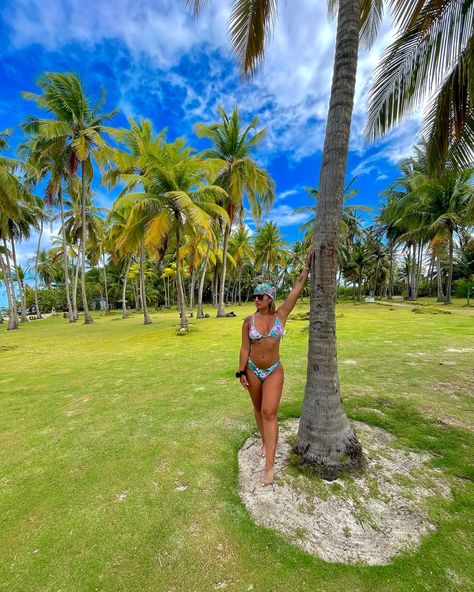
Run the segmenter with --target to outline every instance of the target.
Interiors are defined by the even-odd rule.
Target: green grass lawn
[[[0,448],[1,452],[0,499],[0,589],[11,592],[141,591],[252,591],[256,592],[299,591],[466,591],[474,588],[472,566],[474,522],[471,461],[474,451],[472,428],[474,379],[474,316],[453,311],[451,315],[414,314],[410,309],[347,303],[338,306],[338,341],[341,384],[348,416],[392,431],[400,446],[433,454],[433,465],[440,467],[452,482],[453,500],[433,500],[428,511],[438,528],[413,554],[401,557],[389,566],[370,567],[328,564],[290,545],[280,535],[254,524],[238,495],[237,450],[255,429],[249,397],[235,379],[242,319],[253,307],[233,307],[239,318],[193,320],[190,335],[176,336],[177,311],[155,313],[153,325],[143,326],[140,314],[123,321],[118,314],[96,315],[94,326],[71,325],[59,318],[33,322],[13,333],[0,330]],[[304,389],[307,340],[306,321],[288,321],[289,331],[281,346],[286,382],[279,418],[298,417]],[[307,310],[303,303],[295,312]]]

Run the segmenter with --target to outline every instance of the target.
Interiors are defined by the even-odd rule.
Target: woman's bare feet
[[[270,485],[272,485],[275,471],[275,466],[273,466],[269,468],[265,468],[263,472],[262,483],[262,487]]]
[[[261,442],[263,443],[259,446],[258,451],[259,456],[263,458],[265,457],[265,446],[263,442]]]

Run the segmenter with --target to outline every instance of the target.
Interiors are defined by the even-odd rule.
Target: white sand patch
[[[360,410],[363,410],[375,413],[381,417],[385,417],[387,415],[382,411],[380,410],[375,408],[363,407],[359,407]]]
[[[474,352],[474,348],[449,348],[445,350],[450,353],[465,353]]]
[[[349,359],[341,361],[343,364],[352,365],[356,365],[359,363],[355,360]]]
[[[329,562],[375,565],[389,564],[400,553],[415,550],[423,537],[434,531],[436,527],[427,519],[426,500],[435,495],[450,498],[450,489],[447,480],[439,470],[427,466],[430,456],[393,447],[394,437],[381,429],[358,422],[353,423],[366,454],[366,471],[359,476],[342,478],[330,483],[316,477],[298,476],[288,468],[290,450],[289,437],[296,433],[299,420],[291,420],[280,425],[280,440],[277,453],[275,482],[273,486],[262,488],[261,483],[263,461],[257,454],[259,439],[256,434],[248,439],[239,453],[239,479],[242,499],[257,523],[275,529],[296,545]]]

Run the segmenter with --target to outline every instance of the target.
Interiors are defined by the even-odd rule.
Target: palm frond
[[[263,60],[265,43],[271,34],[272,28],[277,15],[277,0],[235,0],[230,17],[229,30],[234,51],[237,55],[241,64],[242,72],[245,76],[254,74],[258,66]]]
[[[370,95],[369,115],[366,130],[366,134],[369,139],[375,139],[384,133],[403,118],[413,109],[422,104],[428,94],[441,85],[446,75],[465,48],[471,37],[474,24],[474,5],[472,0],[446,0],[442,3],[438,0],[425,0],[422,8],[419,1],[415,5],[405,0],[397,15],[400,21],[406,25],[399,36],[385,52],[377,69]]]

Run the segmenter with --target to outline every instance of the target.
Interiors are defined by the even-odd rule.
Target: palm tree
[[[114,137],[125,146],[127,150],[114,149],[108,151],[107,156],[109,161],[112,165],[108,172],[103,176],[102,182],[110,187],[114,187],[119,179],[123,179],[127,183],[125,192],[133,190],[137,184],[137,176],[144,176],[143,162],[152,144],[162,140],[164,133],[156,134],[149,119],[137,123],[131,118],[129,119],[130,129],[122,128],[112,132]],[[139,277],[141,308],[144,316],[144,325],[152,324],[152,320],[147,307],[144,272],[145,246],[144,240],[146,229],[149,219],[143,214],[141,201],[133,205],[129,204],[126,209],[127,218],[118,244],[123,251],[135,251],[139,257]],[[126,175],[135,175],[130,177]]]
[[[474,174],[474,167],[470,167],[463,170],[449,169],[433,177],[426,175],[418,175],[415,179],[415,185],[414,190],[415,198],[419,196],[419,203],[415,206],[421,210],[427,220],[426,232],[434,244],[442,242],[448,245],[448,273],[445,303],[451,303],[454,253],[454,235],[474,223],[474,187],[471,181]]]
[[[242,276],[243,268],[247,262],[251,262],[253,259],[253,253],[250,230],[242,224],[230,235],[229,249],[235,263],[235,268],[237,271],[238,295],[238,302],[240,307],[242,301],[241,293],[242,291]]]
[[[474,6],[471,0],[420,0],[416,2],[398,2],[392,0],[393,12],[399,28],[398,36],[386,50],[376,71],[371,91],[368,122],[366,133],[369,138],[376,139],[393,127],[415,109],[429,101],[423,124],[423,134],[428,143],[428,151],[432,167],[441,166],[449,157],[458,165],[470,165],[474,156],[474,110],[472,89],[474,84]]]
[[[132,257],[126,249],[120,249],[119,245],[123,244],[124,234],[129,213],[126,209],[113,209],[109,214],[109,229],[107,239],[107,245],[112,257],[112,261],[120,265],[122,269],[122,318],[128,318],[129,314],[127,308],[127,298],[126,300],[128,278],[132,261]]]
[[[23,200],[25,193],[25,186],[21,178],[17,173],[21,167],[21,163],[17,160],[0,155],[0,214],[4,216],[8,216],[12,218],[17,218],[20,213],[17,205]],[[4,130],[0,132],[0,152],[7,150],[9,146],[8,138],[11,134],[11,130]]]
[[[7,297],[8,307],[8,320],[7,331],[18,329],[18,321],[16,303],[16,296],[12,279],[11,268],[9,261],[9,252],[4,237],[2,237],[3,245],[0,245],[0,264]],[[3,234],[0,226],[0,236]]]
[[[36,223],[39,227],[37,246],[34,263],[34,290],[35,298],[36,318],[41,319],[42,317],[39,305],[38,296],[38,261],[41,245],[42,236],[44,228],[44,223],[49,220],[48,215],[44,206],[44,202],[38,196],[35,200],[35,213]]]
[[[380,2],[368,2],[357,0],[340,0],[338,7],[336,43],[332,84],[319,183],[320,191],[313,246],[312,274],[315,279],[311,286],[311,320],[310,324],[307,380],[301,420],[295,449],[305,462],[316,467],[327,477],[333,477],[343,468],[360,466],[362,449],[344,412],[340,394],[336,353],[336,331],[335,314],[338,241],[342,214],[342,201],[355,87],[360,30],[362,39],[368,47],[374,38],[381,21]],[[230,23],[230,34],[234,50],[239,58],[244,74],[252,74],[263,59],[265,43],[275,19],[278,0],[234,0]],[[188,4],[198,13],[203,0],[187,0]],[[336,9],[336,2],[331,2],[332,7]]]
[[[350,243],[354,236],[359,234],[360,221],[355,214],[360,211],[371,211],[371,207],[358,205],[343,205],[340,233],[343,243]],[[316,201],[315,206],[302,206],[294,209],[293,214],[302,213],[310,215],[311,219],[298,227],[298,231],[305,231],[304,243],[308,245],[312,243],[313,237],[315,230],[314,219],[317,213],[317,206],[318,190],[315,188],[307,187],[308,196]],[[342,198],[343,204],[358,194],[359,189],[353,189],[353,185],[357,180],[358,176],[354,176],[344,189]]]
[[[117,175],[119,179],[125,180],[128,184],[116,202],[115,207],[131,207],[131,215],[127,224],[127,233],[130,241],[143,236],[149,249],[163,250],[173,234],[175,238],[177,285],[181,327],[186,328],[185,300],[182,280],[180,251],[183,235],[198,227],[211,240],[213,217],[219,217],[226,223],[230,222],[224,209],[216,204],[216,199],[226,199],[227,193],[220,187],[207,184],[209,179],[216,174],[216,167],[222,167],[222,162],[207,162],[201,158],[192,154],[193,150],[186,146],[183,140],[179,139],[172,143],[167,143],[161,137],[149,143],[143,153],[138,157],[136,166],[139,172]],[[143,187],[143,192],[129,192],[139,186]]]
[[[262,279],[265,281],[271,281],[272,276],[277,270],[279,266],[284,266],[286,259],[286,248],[288,244],[282,237],[276,222],[268,221],[259,230],[254,241],[254,247],[255,257],[254,261],[256,270],[262,272]]]
[[[100,113],[106,99],[102,95],[94,107],[86,95],[77,75],[72,73],[43,73],[37,82],[42,91],[40,95],[28,92],[22,93],[23,97],[34,101],[40,107],[53,115],[56,119],[44,119],[30,116],[22,126],[26,133],[37,137],[44,154],[50,154],[59,158],[62,163],[67,155],[71,174],[75,175],[79,166],[81,171],[81,207],[82,229],[81,283],[85,325],[93,322],[88,307],[85,276],[87,232],[86,215],[86,202],[93,176],[93,161],[103,162],[100,152],[108,146],[102,136],[107,129],[103,122],[114,116],[116,112]]]
[[[251,151],[265,136],[266,130],[256,131],[258,120],[256,116],[244,129],[240,121],[238,110],[234,109],[230,118],[223,108],[219,106],[218,111],[221,121],[210,124],[199,123],[194,127],[198,137],[205,137],[212,141],[212,148],[202,151],[202,157],[221,160],[225,163],[214,182],[217,185],[224,188],[228,196],[223,203],[231,223],[235,221],[242,222],[244,207],[244,198],[247,197],[252,215],[256,223],[261,219],[262,211],[270,208],[274,198],[274,183],[267,172],[262,168],[258,166],[252,157]],[[225,317],[225,312],[224,300],[228,243],[231,230],[231,225],[224,227],[222,254],[222,262],[217,317]]]
[[[72,172],[69,161],[70,156],[67,147],[60,144],[55,146],[52,153],[48,139],[44,139],[42,135],[32,133],[28,141],[20,146],[20,153],[34,168],[37,172],[34,180],[35,184],[46,177],[49,177],[44,196],[44,202],[51,209],[59,203],[63,250],[63,257],[64,283],[68,312],[68,318],[70,323],[76,322],[77,318],[71,300],[70,289],[68,252],[64,219],[63,180],[68,181],[70,185]]]

